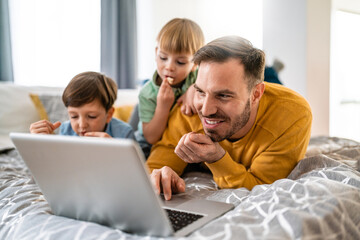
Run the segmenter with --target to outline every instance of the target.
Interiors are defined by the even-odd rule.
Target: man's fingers
[[[175,149],[175,154],[177,154],[179,158],[180,158],[184,161],[188,163],[192,162],[191,161],[188,156],[182,149],[181,147],[177,146]]]
[[[182,114],[185,114],[186,116],[186,106],[185,105],[181,105],[180,109]],[[178,101],[178,103],[179,103],[179,102]]]
[[[181,105],[183,102],[183,96],[185,95],[182,95],[182,96],[178,98],[177,103],[179,105]]]
[[[181,178],[177,176],[174,176],[172,180],[173,192],[180,193],[185,192],[185,181]]]
[[[164,195],[165,200],[170,200],[172,195],[172,192],[184,192],[185,190],[185,181],[176,174],[178,173],[175,172],[170,168],[166,166],[164,168],[158,169],[153,170],[150,177],[152,183],[155,189],[158,194],[162,191]]]
[[[160,185],[160,180],[161,174],[160,170],[156,169],[154,170],[153,171],[151,175],[151,179],[150,177],[152,183],[155,188],[155,190],[157,194],[160,194],[161,190]]]
[[[161,175],[161,180],[160,178],[163,193],[166,201],[171,199],[172,191],[172,182],[171,175],[167,170],[166,168],[163,168],[163,172],[164,171]]]
[[[194,105],[191,106],[192,115],[197,113],[197,111]]]
[[[189,105],[187,107],[187,114],[185,115],[189,116],[192,116],[195,112],[193,108]]]
[[[195,133],[193,132],[189,134],[189,139],[192,143],[193,142],[200,144],[213,144],[213,142],[209,137],[205,135],[200,133]]]
[[[184,161],[190,163],[197,162],[193,160],[196,158],[196,151],[192,150],[196,148],[189,146],[192,144],[189,139],[190,133],[188,134],[183,135],[175,149],[175,153]]]

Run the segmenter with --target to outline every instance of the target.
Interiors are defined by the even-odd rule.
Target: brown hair
[[[208,62],[217,62],[221,63],[225,62],[230,59],[238,59],[240,64],[244,65],[245,74],[249,92],[256,85],[264,81],[265,57],[265,53],[261,50],[253,47],[250,41],[238,36],[226,36],[217,39],[209,43],[200,49],[196,52],[193,59],[194,63],[200,65],[201,61]]]
[[[111,108],[115,101],[117,96],[117,86],[115,82],[110,78],[100,73],[96,72],[84,72],[75,76],[69,83],[63,92],[62,99],[65,106],[79,107],[83,105],[91,102],[98,99],[107,112]]]
[[[156,40],[160,48],[166,51],[174,53],[189,53],[193,55],[196,51],[204,45],[204,36],[202,31],[199,25],[193,21],[185,18],[174,18],[167,23],[160,31],[158,35]]]

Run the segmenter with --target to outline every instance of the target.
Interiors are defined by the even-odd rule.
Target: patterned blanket
[[[218,189],[210,174],[198,172],[187,173],[184,177],[187,185],[186,194],[194,198],[204,198],[218,201],[234,203],[235,208],[219,218],[211,222],[189,235],[186,239],[360,239],[360,144],[354,141],[338,138],[319,137],[311,139],[306,157],[302,159],[288,177],[277,181],[272,184],[255,186],[251,191],[244,188],[234,189]],[[29,171],[15,149],[0,153],[0,239],[101,239],[105,240],[116,239],[155,239],[154,237],[134,235],[94,223],[80,221],[53,215],[40,190],[33,180]]]

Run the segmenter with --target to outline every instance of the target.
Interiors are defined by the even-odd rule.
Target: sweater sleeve
[[[185,162],[175,154],[174,150],[182,136],[186,133],[199,130],[199,123],[201,124],[199,120],[197,114],[190,117],[185,115],[181,114],[180,107],[176,105],[172,110],[169,117],[168,127],[166,128],[160,141],[153,145],[150,155],[146,163],[151,173],[154,169],[158,169],[164,166],[168,166],[174,170],[180,177],[188,163]]]
[[[206,164],[212,172],[214,180],[220,188],[234,188],[245,187],[251,190],[255,185],[262,184],[269,184],[279,179],[287,177],[300,159],[304,157],[310,137],[311,121],[312,119],[311,114],[303,117],[290,126],[286,130],[282,135],[270,141],[272,142],[263,149],[256,144],[254,144],[244,151],[254,152],[253,157],[249,162],[244,165],[241,158],[235,154],[231,155],[232,151],[229,149],[222,159],[214,163]],[[260,139],[259,141],[269,142],[269,139]],[[265,135],[260,135],[259,138],[265,137]]]

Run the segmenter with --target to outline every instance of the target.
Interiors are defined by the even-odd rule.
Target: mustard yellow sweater
[[[235,188],[244,187],[251,189],[256,185],[260,184],[271,183],[278,179],[286,178],[296,165],[298,161],[304,157],[310,137],[311,130],[312,116],[311,110],[309,105],[305,99],[297,93],[279,84],[266,83],[265,90],[260,102],[256,119],[254,125],[246,135],[241,139],[235,142],[225,140],[219,143],[227,151],[223,158],[216,162],[211,164],[205,163],[212,173],[214,181],[222,188]],[[204,133],[200,118],[196,115],[189,117],[180,113],[180,107],[176,107],[172,110],[169,120],[167,129],[165,131],[161,140],[153,146],[152,150],[147,162],[150,171],[160,168],[166,165],[170,167],[181,176],[187,164],[178,157],[174,152],[175,147],[182,136],[189,132],[193,132]]]

